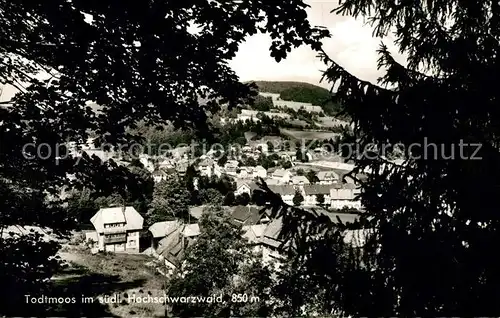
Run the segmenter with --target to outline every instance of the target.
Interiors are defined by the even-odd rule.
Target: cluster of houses
[[[255,181],[263,179],[273,192],[281,195],[283,201],[288,204],[293,204],[293,198],[298,191],[304,198],[302,205],[307,206],[319,205],[336,209],[361,209],[361,202],[355,198],[359,195],[359,190],[353,179],[343,176],[354,167],[350,164],[330,162],[323,167],[333,167],[330,169],[326,168],[316,173],[317,180],[312,184],[306,176],[298,174],[300,169],[296,166],[289,169],[277,168],[276,167],[267,169],[261,166],[241,166],[237,160],[227,160],[223,166],[219,165],[217,160],[213,158],[211,153],[201,156],[198,161],[193,163],[200,175],[209,177],[214,176],[220,177],[224,175],[231,177],[236,183],[236,189],[234,193],[237,196],[245,193],[250,194],[257,186]],[[182,175],[190,163],[187,159],[165,159],[163,163],[168,162],[169,167],[153,171],[153,177],[156,183],[166,178],[173,170]],[[267,143],[257,141],[247,149],[243,149],[247,156],[256,156],[267,152]],[[294,162],[294,152],[278,152],[280,158]],[[304,167],[303,171],[309,169],[317,169],[314,165]]]
[[[92,243],[94,250],[112,252],[139,253],[148,247],[150,254],[165,264],[167,270],[166,274],[171,274],[182,262],[186,248],[193,244],[202,231],[198,223],[186,224],[179,220],[164,221],[152,224],[147,230],[147,234],[148,241],[140,240],[140,233],[146,231],[143,227],[143,218],[132,206],[125,207],[102,208],[92,217],[91,221],[96,231],[86,232],[86,241]],[[253,206],[238,206],[234,207],[224,207],[230,216],[230,220],[233,225],[243,227],[243,236],[255,251],[261,252],[264,263],[283,260],[284,257],[280,249],[283,242],[278,238],[283,224],[281,219],[271,219],[268,214],[259,207]],[[337,222],[339,218],[343,222],[355,222],[357,215],[321,212],[329,216],[333,222]],[[193,220],[198,220],[205,211],[203,207],[193,207],[190,211]],[[346,237],[352,244],[353,233],[347,233]],[[357,246],[363,242],[356,242]]]
[[[293,199],[298,192],[305,200],[300,204],[305,207],[317,206],[330,207],[336,210],[340,210],[346,208],[351,209],[362,210],[361,202],[357,197],[360,193],[358,188],[353,184],[340,182],[329,184],[311,184],[301,181],[301,183],[287,184],[272,184],[268,185],[269,189],[280,196],[283,202],[290,205],[294,204]],[[259,186],[254,182],[244,182],[240,184],[235,192],[235,195],[240,195],[244,193],[250,194]],[[303,178],[306,180],[308,179],[300,176],[295,178]]]
[[[243,157],[257,159],[263,154],[269,154],[268,140],[263,139],[249,142],[238,150],[238,157],[233,157],[222,164],[216,156],[216,151],[211,150],[197,158],[191,158],[190,147],[179,147],[169,151],[169,156],[155,157],[140,154],[139,160],[145,168],[151,172],[155,182],[160,182],[173,173],[184,175],[190,166],[196,168],[201,176],[231,176],[236,184],[235,197],[246,193],[251,196],[254,190],[258,188],[256,181],[263,179],[274,193],[278,194],[285,203],[292,205],[295,196],[300,193],[303,198],[301,204],[305,209],[320,206],[323,210],[334,221],[340,216],[348,221],[354,221],[356,214],[329,213],[328,209],[341,210],[345,208],[362,210],[361,202],[357,199],[359,190],[353,179],[344,177],[346,173],[353,169],[351,165],[330,162],[319,169],[312,164],[310,166],[297,162],[294,151],[279,151],[275,152],[281,160],[289,161],[293,165],[291,169],[275,168],[266,169],[262,165],[250,166],[241,165]],[[139,253],[147,246],[151,254],[161,260],[172,271],[180,265],[186,248],[195,242],[202,230],[197,223],[188,224],[178,220],[158,222],[145,229],[143,217],[131,206],[100,209],[90,220],[96,230],[85,233],[87,241],[93,243],[93,249],[97,251]],[[257,206],[244,206],[226,207],[232,223],[243,228],[244,236],[254,248],[262,252],[263,261],[269,261],[282,258],[280,251],[281,242],[278,237],[282,224],[280,219],[272,219]],[[262,93],[262,95],[271,97],[276,108],[303,109],[310,112],[322,112],[321,107],[310,104],[285,101],[279,100],[279,94],[270,94]],[[243,109],[236,120],[257,119],[257,111]],[[199,219],[204,211],[204,206],[191,207],[190,214],[193,221]],[[291,115],[278,111],[264,112],[268,117],[290,119]],[[316,177],[313,183],[303,174],[308,169],[316,170]],[[144,242],[144,232],[148,233],[148,241]]]
[[[269,97],[272,99],[274,107],[280,109],[292,109],[296,111],[302,109],[308,112],[315,113],[322,113],[323,111],[321,107],[308,103],[289,101],[281,100],[280,98],[280,94],[262,92],[262,93],[259,94],[265,97]]]

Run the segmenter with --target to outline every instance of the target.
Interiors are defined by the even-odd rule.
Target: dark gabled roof
[[[331,185],[311,184],[307,184],[305,185],[304,186],[304,191],[306,195],[317,195],[319,194],[330,195],[330,190],[332,187]]]
[[[173,256],[177,257],[182,250],[182,238],[180,238],[172,248],[168,251],[167,255],[167,257],[169,253],[172,257]]]
[[[264,232],[263,236],[269,238],[277,240],[283,225],[282,220],[281,218],[279,218],[272,220],[272,221],[268,226]]]
[[[238,180],[236,181],[237,185],[237,189],[246,184],[253,193],[253,190],[259,189],[259,187],[255,182],[249,181],[244,181]]]
[[[271,221],[265,230],[260,240],[261,244],[266,246],[270,246],[274,248],[278,248],[282,245],[283,241],[278,238],[283,226],[282,220],[283,219],[279,218]]]
[[[189,237],[183,238],[181,232],[181,228],[177,228],[175,232],[161,240],[159,243],[159,247],[157,253],[164,257],[168,261],[178,268],[184,256],[184,250],[194,242],[195,238]]]
[[[342,223],[353,223],[358,220],[359,220],[360,215],[359,214],[349,213],[341,213],[331,212],[324,209],[318,208],[306,208],[303,210],[309,211],[313,211],[313,209],[316,213],[324,215],[330,218],[330,220],[334,223],[338,223],[338,221],[337,217],[339,218]]]
[[[168,174],[168,172],[167,171],[163,169],[158,169],[160,170],[155,170],[152,174],[152,175],[157,176],[167,176]]]
[[[252,191],[255,190],[260,189],[260,187],[256,184],[258,183],[252,182],[248,183],[247,184]]]
[[[234,224],[252,225],[257,224],[261,217],[259,209],[253,206],[236,206],[233,210],[231,217],[233,221]]]
[[[295,187],[292,185],[268,185],[269,189],[273,192],[280,195],[294,195],[296,191]]]
[[[353,190],[358,188],[359,186],[356,185],[352,183],[345,183],[340,182],[329,185],[332,189],[348,189]]]
[[[194,243],[194,239],[190,238],[185,238],[184,245],[183,247],[182,239],[181,239],[168,251],[163,255],[165,258],[167,260],[176,267],[179,267],[181,263],[184,256],[185,250]]]

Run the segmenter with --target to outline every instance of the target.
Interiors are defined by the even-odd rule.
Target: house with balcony
[[[143,226],[144,219],[132,206],[121,207],[101,208],[90,220],[94,227],[97,234],[97,246],[99,251],[118,252],[133,252],[137,253],[140,251],[139,236]]]

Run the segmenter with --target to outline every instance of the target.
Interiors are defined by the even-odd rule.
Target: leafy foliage
[[[182,2],[162,1],[118,2],[70,1],[57,0],[47,2],[1,1],[0,82],[17,88],[20,92],[10,101],[2,102],[0,132],[0,196],[5,199],[0,220],[0,229],[12,224],[29,224],[47,226],[65,232],[74,225],[64,212],[57,196],[62,186],[81,189],[85,186],[102,198],[116,193],[130,201],[135,201],[137,190],[145,187],[140,178],[115,162],[104,163],[97,158],[84,155],[77,160],[68,153],[67,141],[83,144],[92,134],[98,147],[109,148],[119,145],[125,152],[142,133],[132,131],[141,120],[148,124],[171,124],[175,127],[195,128],[197,133],[210,137],[207,115],[216,112],[221,103],[232,107],[245,102],[251,94],[251,85],[242,84],[227,64],[235,55],[241,42],[249,35],[259,32],[267,33],[272,37],[271,55],[279,62],[294,47],[306,44],[319,50],[319,40],[328,35],[328,31],[310,27],[304,5],[301,1],[273,3],[245,1],[234,4],[217,4],[203,0]],[[31,284],[49,277],[50,273],[13,271],[18,284],[12,292],[25,290],[23,284]],[[2,238],[4,255],[8,255],[13,264],[24,264],[26,259],[13,252],[24,246]],[[56,251],[50,248],[29,258],[27,263],[50,267],[48,261]],[[21,308],[25,302],[0,307],[2,312],[8,308]],[[11,286],[9,280],[3,275],[1,285]],[[157,200],[153,206],[167,208]],[[197,32],[190,31],[193,24],[199,28]],[[52,149],[38,147],[48,144]],[[46,200],[48,194],[56,199]],[[41,246],[33,240],[34,247]]]
[[[321,106],[325,114],[330,115],[335,115],[341,111],[341,106],[333,100],[332,94],[327,90],[323,88],[319,87],[292,87],[282,91],[280,94],[280,98],[284,100],[291,101],[309,103],[316,105]]]
[[[313,170],[309,170],[305,176],[306,176],[308,180],[311,184],[315,184],[315,183],[319,182],[319,178],[317,177],[317,173]]]
[[[243,205],[245,206],[249,204],[251,200],[251,196],[247,193],[245,192],[235,197],[235,205]]]
[[[318,205],[322,206],[325,202],[325,195],[321,193],[317,195],[316,196],[316,200],[318,204]]]
[[[222,201],[224,197],[220,192],[213,188],[206,188],[208,189],[203,189],[199,190],[199,197],[202,204],[213,204],[222,202]]]
[[[284,169],[290,169],[292,167],[292,163],[290,161],[286,160],[282,160],[281,163],[281,167]]]
[[[165,180],[163,180],[156,184],[154,189],[153,198],[146,216],[146,220],[148,224],[152,224],[156,222],[171,220],[178,218],[187,220],[189,216],[189,205],[191,201],[191,193],[186,188],[184,182],[176,176],[171,176]]]
[[[267,149],[269,153],[273,153],[275,151],[273,142],[269,141],[266,144],[268,149]]]
[[[299,148],[296,152],[296,160],[300,161],[301,162],[308,162],[309,160],[309,156],[307,156],[307,150],[303,150]]]
[[[269,310],[265,300],[269,301],[269,294],[268,290],[271,284],[269,269],[262,265],[258,257],[252,253],[247,243],[242,237],[243,232],[240,227],[236,227],[231,224],[228,217],[220,206],[209,206],[207,213],[203,213],[200,223],[201,235],[197,238],[196,242],[187,249],[184,264],[179,270],[176,276],[168,283],[167,292],[171,297],[188,295],[197,296],[223,295],[224,303],[172,304],[171,313],[176,316],[254,316],[267,315]],[[261,298],[261,302],[250,304],[232,302],[230,294],[239,293],[248,293],[253,292],[255,296]]]
[[[271,97],[265,97],[261,95],[257,95],[251,106],[254,110],[261,111],[270,111],[273,107],[273,103]]]
[[[26,315],[33,315],[34,305],[26,304],[25,294],[34,297],[40,297],[47,293],[48,286],[47,282],[57,271],[60,267],[60,259],[55,255],[61,246],[54,241],[47,242],[40,233],[34,232],[26,235],[13,234],[3,238],[0,242],[0,252],[4,255],[3,260],[0,266],[0,282],[2,282],[2,288],[0,292],[0,306],[6,315],[10,314],[15,315],[22,313]],[[12,307],[12,304],[20,304],[24,303],[24,307],[18,308]],[[2,235],[8,235],[7,231],[2,230]],[[21,261],[24,266],[18,266]]]
[[[292,200],[293,200],[293,204],[296,206],[300,206],[304,200],[304,198],[302,194],[298,191],[296,191],[294,196]]]
[[[223,205],[226,206],[231,206],[235,205],[235,201],[236,199],[234,193],[235,192],[229,192],[224,196]]]

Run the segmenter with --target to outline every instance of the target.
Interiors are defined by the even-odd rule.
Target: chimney
[[[184,232],[186,228],[186,224],[185,226],[184,224],[183,229],[181,233],[181,248],[184,252],[185,248],[185,242],[186,238]]]
[[[122,211],[125,221],[125,225],[127,222],[127,220],[125,212],[126,208],[125,203],[124,201],[122,207]]]

